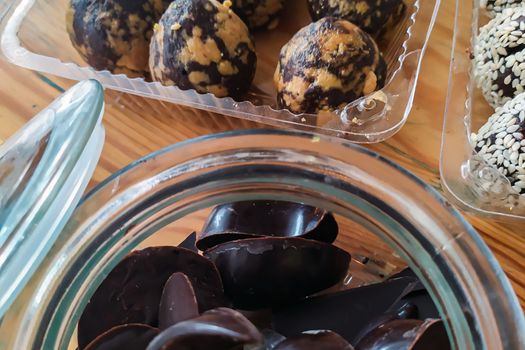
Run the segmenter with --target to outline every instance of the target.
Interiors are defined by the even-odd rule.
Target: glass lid
[[[101,122],[104,104],[102,87],[97,81],[87,80],[77,84],[55,100],[4,143],[0,145],[0,292],[0,319],[18,294],[57,238],[80,199],[92,175],[101,152],[104,139],[104,132]]]

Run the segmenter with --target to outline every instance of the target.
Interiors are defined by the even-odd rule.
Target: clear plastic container
[[[470,143],[470,135],[481,127],[494,112],[493,108],[486,102],[474,80],[473,73],[473,61],[470,57],[480,27],[488,22],[489,18],[486,12],[480,8],[480,0],[467,1],[457,0],[448,91],[445,110],[445,118],[442,141],[440,169],[443,188],[449,199],[462,208],[480,215],[507,221],[520,221],[525,220],[525,196],[517,194],[512,188],[509,180],[492,167],[476,153]]]
[[[458,350],[500,350],[525,348],[525,317],[509,282],[492,254],[472,227],[435,191],[410,173],[373,152],[345,141],[307,133],[264,130],[247,130],[203,137],[176,144],[140,159],[111,176],[83,198],[73,213],[45,211],[32,220],[48,219],[56,229],[57,235],[45,235],[46,230],[13,231],[7,238],[19,242],[8,249],[0,244],[0,272],[5,271],[3,261],[15,261],[7,268],[20,271],[26,280],[11,296],[12,303],[0,304],[0,349],[75,349],[74,331],[81,311],[104,277],[121,258],[134,248],[178,243],[194,230],[200,230],[211,207],[218,204],[241,200],[276,199],[308,204],[333,211],[341,229],[335,244],[352,254],[349,274],[340,288],[348,288],[379,282],[408,265],[413,269],[429,291],[445,322],[451,343]],[[32,169],[46,169],[67,178],[70,173],[75,182],[63,183],[41,178],[49,196],[39,196],[53,203],[65,204],[63,196],[52,196],[54,189],[81,191],[89,174],[81,174],[50,161],[61,156],[45,140],[57,142],[62,134],[52,127],[42,143],[17,137],[8,147],[17,151],[23,145],[48,157],[33,157],[35,167],[11,167],[11,158],[0,158],[0,170],[21,169],[9,173],[22,175],[23,180],[34,179]],[[99,117],[102,90],[95,81],[76,85],[73,96],[84,93],[94,108],[69,110],[73,127],[90,122],[83,135],[99,144],[104,140]],[[96,161],[100,150],[89,142],[85,145],[90,159]],[[54,105],[67,106],[73,93],[69,92]],[[29,201],[18,213],[31,213],[35,202]],[[27,249],[32,247],[38,259],[28,259]],[[0,280],[3,292],[10,282]],[[12,196],[12,202],[18,202],[19,196]]]
[[[276,110],[276,94],[272,79],[280,49],[297,30],[311,21],[306,6],[306,1],[298,0],[288,1],[279,26],[272,31],[255,35],[258,58],[258,65],[255,80],[245,101],[235,101],[230,98],[217,98],[210,94],[199,94],[193,90],[183,91],[175,87],[167,87],[155,82],[147,82],[140,78],[131,79],[121,74],[114,75],[107,71],[96,71],[87,65],[72,46],[65,28],[65,16],[68,0],[5,0],[0,3],[1,23],[1,52],[8,61],[23,67],[75,80],[91,78],[99,80],[105,87],[200,109],[280,127],[309,130],[341,137],[357,142],[369,143],[382,141],[396,133],[404,124],[411,109],[422,58],[437,15],[440,0],[408,0],[406,14],[387,43],[379,43],[388,65],[388,82],[383,89],[355,101],[335,113],[305,114],[297,115],[285,110]]]

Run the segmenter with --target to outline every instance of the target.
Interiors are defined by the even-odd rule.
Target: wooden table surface
[[[106,91],[106,109],[104,120],[106,131],[106,141],[101,158],[91,183],[90,187],[133,160],[173,143],[197,136],[240,127],[246,124],[233,122],[221,116],[210,118],[204,113],[188,109],[180,113],[161,113],[167,108],[162,103],[112,91]],[[407,168],[437,189],[441,190],[438,165],[445,96],[447,85],[454,5],[451,0],[442,0],[439,18],[434,29],[424,61],[413,108],[406,125],[397,135],[385,142],[369,147]],[[17,67],[0,60],[0,144],[36,113],[47,105],[65,89],[71,86],[74,82],[52,76],[47,76]],[[468,220],[472,223],[495,254],[513,285],[523,307],[525,307],[525,229],[517,225],[503,224],[465,214]]]

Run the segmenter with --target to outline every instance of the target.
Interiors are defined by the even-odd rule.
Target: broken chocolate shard
[[[199,315],[198,305],[196,296],[190,280],[186,275],[180,272],[172,274],[164,286],[159,307],[159,329],[163,330],[179,322],[196,317]]]
[[[95,292],[80,317],[78,328],[78,341],[80,349],[84,348],[88,343],[100,334],[117,325],[129,323],[141,323],[157,327],[159,305],[163,287],[170,276],[176,272],[182,272],[188,276],[195,291],[201,312],[220,306],[228,305],[224,298],[222,283],[218,272],[214,265],[207,259],[189,250],[175,247],[151,247],[141,250],[132,252],[117,265],[108,275]]]
[[[90,343],[85,348],[85,350],[117,350],[121,349],[132,350],[142,350],[146,348],[149,343],[158,333],[158,329],[142,324],[127,324],[114,327],[98,336]]]
[[[336,333],[328,330],[320,330],[318,331],[311,331],[303,332],[302,334],[290,337],[283,341],[274,348],[274,350],[309,350],[313,349],[318,350],[355,350],[346,340]]]
[[[330,244],[301,238],[263,237],[239,240],[223,243],[208,250],[203,253],[218,267],[224,286],[225,294],[230,298],[235,307],[248,310],[274,306],[300,299],[330,287],[340,281],[346,276],[351,256],[345,251]]]
[[[233,240],[263,236],[288,237],[301,237],[331,243],[336,239],[338,232],[338,225],[333,215],[324,210],[302,204],[282,201],[269,201],[258,200],[254,201],[243,201],[224,204],[214,208],[198,237],[196,245],[199,249],[204,251],[218,244]]]
[[[207,350],[211,349],[218,350],[229,350],[239,346],[261,344],[263,340],[262,336],[254,325],[240,313],[234,310],[226,308],[218,308],[204,312],[201,316],[192,319],[180,322],[166,329],[157,335],[148,345],[147,350],[174,350],[178,349]]]
[[[384,282],[324,295],[308,298],[302,301],[284,306],[274,310],[273,321],[273,329],[287,337],[300,334],[304,329],[329,329],[339,334],[351,344],[355,344],[356,339],[367,325],[374,322],[383,315],[403,296],[417,284],[417,280],[409,277],[388,280]]]
[[[390,277],[390,279],[401,277],[410,277],[414,278],[418,280],[418,282],[411,291],[405,294],[400,302],[409,302],[417,308],[418,312],[416,318],[422,319],[433,318],[440,318],[439,312],[436,306],[427,290],[421,281],[417,276],[412,269],[406,267],[405,269],[397,273]]]
[[[392,305],[386,312],[377,318],[367,324],[363,327],[359,333],[354,339],[354,343],[358,344],[357,343],[373,330],[390,321],[402,319],[417,318],[418,312],[417,307],[413,304],[404,300],[400,300]]]
[[[412,269],[407,267],[399,272],[389,277],[389,279],[392,279],[402,277],[410,277],[418,280],[419,283],[412,289],[413,292],[418,291],[426,291],[425,287],[419,278]]]
[[[198,250],[195,244],[196,242],[196,236],[197,236],[196,232],[193,232],[187,236],[178,246],[178,247],[183,248],[196,252],[198,252]]]
[[[418,350],[447,350],[451,349],[450,343],[443,322],[437,319],[428,319],[424,321],[420,320],[408,319],[406,320],[394,320],[386,323],[368,333],[356,346],[356,350],[386,350],[395,349]]]

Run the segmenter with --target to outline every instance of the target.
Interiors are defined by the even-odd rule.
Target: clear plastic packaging
[[[275,94],[272,79],[280,49],[297,30],[311,21],[304,0],[290,0],[282,16],[281,24],[275,30],[255,35],[258,58],[258,65],[255,80],[245,101],[235,101],[230,98],[217,98],[210,94],[200,94],[193,90],[183,91],[175,87],[167,87],[155,82],[147,82],[140,78],[131,79],[121,74],[112,74],[108,71],[97,71],[87,65],[72,46],[65,28],[65,16],[68,0],[5,0],[0,4],[1,22],[1,52],[8,61],[23,67],[75,80],[91,78],[99,80],[105,87],[147,97],[280,127],[309,130],[345,138],[355,142],[369,143],[382,141],[396,133],[404,124],[411,109],[422,58],[438,11],[440,0],[408,0],[406,14],[386,43],[379,43],[388,65],[387,85],[382,89],[355,101],[334,113],[306,114],[297,115],[285,110],[276,110]]]
[[[490,18],[485,10],[481,9],[479,0],[467,1],[457,0],[448,91],[445,112],[445,122],[443,132],[440,168],[443,187],[449,199],[463,208],[479,215],[491,217],[502,220],[525,220],[525,196],[517,194],[512,188],[509,180],[477,155],[470,143],[470,135],[481,127],[494,112],[493,108],[486,102],[474,80],[473,69],[473,61],[470,56],[474,46],[480,27],[488,22]]]

